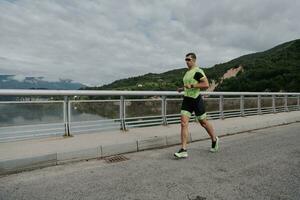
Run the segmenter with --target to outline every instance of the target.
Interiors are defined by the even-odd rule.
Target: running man
[[[201,126],[205,128],[211,139],[212,145],[210,151],[213,152],[217,152],[219,148],[218,141],[219,143],[219,138],[214,134],[214,130],[211,124],[208,122],[203,100],[201,94],[200,96],[200,91],[209,87],[208,79],[206,77],[202,69],[199,68],[196,64],[196,57],[195,53],[188,53],[185,59],[188,69],[183,78],[184,88],[178,88],[177,91],[180,92],[184,91],[184,96],[181,109],[181,149],[173,155],[178,158],[184,158],[188,157],[187,149],[188,133],[188,129],[189,119],[194,111],[196,118],[199,122]]]

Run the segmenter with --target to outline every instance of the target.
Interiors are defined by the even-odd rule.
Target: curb
[[[53,154],[49,154],[40,156],[32,157],[17,159],[0,161],[0,175],[12,174],[13,173],[41,168],[51,166],[53,166],[57,164],[57,154],[55,153]]]

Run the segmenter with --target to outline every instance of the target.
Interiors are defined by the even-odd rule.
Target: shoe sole
[[[189,156],[177,156],[175,153],[174,156],[176,158],[187,158]]]

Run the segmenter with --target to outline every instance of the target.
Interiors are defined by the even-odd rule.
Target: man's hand
[[[188,84],[184,85],[185,88],[189,89],[193,88],[192,84]]]

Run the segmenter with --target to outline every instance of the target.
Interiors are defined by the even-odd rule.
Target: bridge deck
[[[21,170],[54,165],[70,161],[91,159],[106,156],[130,152],[134,152],[147,149],[158,148],[179,144],[180,142],[180,124],[172,124],[174,125],[148,127],[131,129],[127,132],[115,131],[109,131],[105,133],[96,133],[77,135],[69,138],[57,137],[19,141],[15,142],[0,143],[0,174],[5,174]],[[296,122],[300,122],[300,111],[294,111],[292,112],[233,118],[222,120],[211,120],[217,135],[221,136],[279,125]],[[190,137],[191,141],[196,141],[209,138],[203,128],[198,124],[194,122],[190,124]]]

